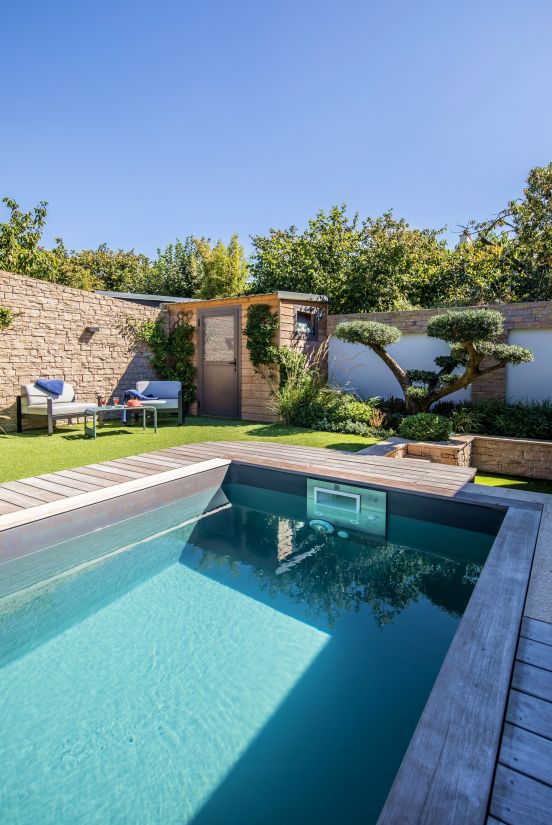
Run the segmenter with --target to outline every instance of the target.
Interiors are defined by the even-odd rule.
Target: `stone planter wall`
[[[419,442],[397,437],[393,437],[360,451],[361,454],[380,455],[392,458],[409,458],[456,466],[467,467],[471,466],[470,462],[471,448],[471,436],[466,436],[461,441],[439,442]]]
[[[471,464],[480,471],[501,474],[550,480],[552,477],[552,441],[540,441],[478,435],[472,436],[458,436],[457,439],[470,439],[472,446]]]

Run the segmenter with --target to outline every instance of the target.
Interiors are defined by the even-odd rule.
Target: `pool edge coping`
[[[190,465],[169,470],[140,478],[133,479],[108,487],[71,496],[52,502],[48,502],[16,512],[0,516],[0,534],[7,530],[27,525],[34,522],[107,501],[132,493],[138,492],[214,469],[218,469],[230,465],[230,459],[212,458]]]

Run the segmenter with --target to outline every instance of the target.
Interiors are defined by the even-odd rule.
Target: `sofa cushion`
[[[159,399],[177,399],[182,386],[180,381],[166,381],[156,380],[154,381],[138,381],[136,384],[136,389],[141,393],[145,395],[151,395],[155,396]]]
[[[159,410],[178,410],[178,398],[168,398],[170,399],[146,400],[140,402],[140,406],[153,407]],[[140,410],[140,407],[136,408]]]
[[[21,389],[22,401],[22,409],[25,413],[30,405],[46,405],[46,399],[51,397],[54,403],[67,402],[73,402],[75,398],[75,392],[73,386],[65,382],[62,394],[58,396],[40,389],[33,383],[23,385]]]
[[[85,410],[95,405],[91,403],[66,402],[68,403],[53,402],[53,416],[74,415],[80,415],[84,414]],[[28,405],[27,409],[25,410],[26,414],[37,415],[47,415],[47,405],[45,400],[43,403],[33,404]]]

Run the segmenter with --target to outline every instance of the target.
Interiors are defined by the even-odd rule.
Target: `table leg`
[[[144,409],[142,410],[143,414],[143,431],[147,430],[146,429],[146,410]]]
[[[157,431],[157,408],[154,408],[153,410],[154,424],[154,433],[158,432]]]

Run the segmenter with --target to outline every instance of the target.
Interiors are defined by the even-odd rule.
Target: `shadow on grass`
[[[125,429],[119,429],[115,430],[98,430],[96,440],[111,436],[129,435],[133,435],[133,432]],[[83,434],[85,433],[76,433],[74,434],[62,435],[62,439],[69,441],[94,441],[93,437]]]
[[[351,452],[356,452],[371,445],[365,442],[341,442],[339,443],[335,443],[324,445],[329,449],[339,450]]]

